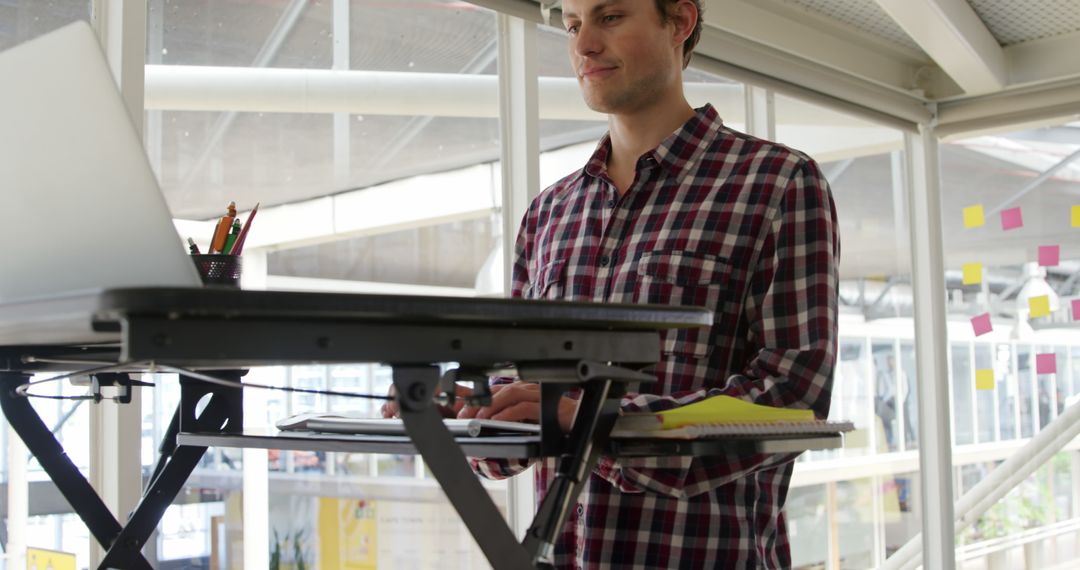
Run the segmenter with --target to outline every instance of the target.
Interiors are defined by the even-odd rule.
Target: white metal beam
[[[423,116],[498,118],[498,76],[445,73],[414,73],[194,66],[151,65],[146,68],[146,108],[156,110],[309,113],[347,113],[363,115]],[[866,126],[865,120],[889,123],[889,116],[879,113],[837,112],[838,103],[810,97],[808,102],[798,99],[787,99],[777,110],[777,123],[832,126]],[[575,78],[539,77],[538,113],[541,120],[579,120],[606,121],[606,116],[591,110],[584,103]],[[696,107],[709,101],[723,117],[742,115],[745,105],[742,86],[737,84],[691,82],[684,85],[687,98]],[[903,111],[913,117],[929,120],[929,114],[915,99],[905,98]],[[868,97],[888,102],[880,93],[867,93]],[[439,93],[441,97],[431,98],[430,93]],[[773,82],[762,86],[772,88]]]
[[[952,77],[967,94],[979,94],[997,91],[1003,88],[1007,82],[1005,55],[1001,47],[969,4],[963,0],[875,0],[889,15],[950,77]]]
[[[737,37],[731,34],[705,26],[693,63],[695,67],[731,79],[760,87],[770,88],[777,93],[794,97],[865,119],[913,132],[916,124],[929,121],[932,117],[925,105],[926,100],[916,93],[905,93],[807,59]]]
[[[734,35],[754,43],[771,47],[804,60],[810,61],[902,92],[922,87],[915,83],[918,76],[916,71],[928,63],[920,58],[921,54],[909,54],[880,42],[870,41],[840,26],[829,26],[826,21],[808,21],[806,12],[787,13],[774,7],[771,2],[752,2],[745,0],[707,0],[704,5],[704,22],[709,28]],[[706,45],[694,50],[716,59],[726,59],[728,54],[711,52]]]
[[[1021,126],[1030,127],[1039,124],[1058,124],[1066,122],[1071,118],[1080,118],[1080,78],[1057,83],[1010,90],[1000,93],[962,100],[943,102],[938,105],[938,121],[936,131],[941,137],[1006,130],[1015,130]]]

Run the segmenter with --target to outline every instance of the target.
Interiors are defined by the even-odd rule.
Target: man
[[[819,418],[827,417],[836,344],[838,236],[832,197],[815,163],[798,152],[727,129],[711,106],[693,110],[682,93],[682,72],[700,33],[699,0],[563,0],[563,20],[569,35],[570,57],[588,106],[609,115],[609,130],[584,168],[549,187],[533,201],[522,223],[516,246],[512,296],[528,298],[705,306],[716,312],[712,328],[670,331],[662,336],[662,358],[655,371],[660,382],[623,398],[622,411],[660,411],[722,393],[766,405],[812,409]],[[606,568],[785,568],[791,565],[783,511],[794,455],[732,456],[622,460],[601,457],[555,550],[555,567]],[[491,407],[461,409],[460,416],[537,422],[540,392],[536,384],[516,382],[495,387]],[[484,476],[502,478],[522,471],[526,463],[476,459],[473,466]],[[559,422],[568,430],[577,407],[573,398],[562,399]],[[538,492],[542,495],[555,469],[550,459],[537,469]]]

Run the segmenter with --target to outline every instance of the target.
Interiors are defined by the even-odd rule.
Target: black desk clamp
[[[131,387],[136,386],[152,387],[153,383],[136,380],[132,379],[128,373],[97,373],[89,375],[89,390],[94,402],[99,403],[105,400],[111,400],[117,403],[126,404],[131,403],[132,394]],[[103,395],[102,387],[106,386],[119,388],[115,396],[107,397]]]

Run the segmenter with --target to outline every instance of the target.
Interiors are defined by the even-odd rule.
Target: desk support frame
[[[394,365],[392,379],[397,391],[401,417],[407,433],[442,488],[455,490],[446,495],[492,565],[499,568],[527,569],[533,567],[525,551],[520,548],[489,494],[469,467],[467,459],[444,424],[441,415],[432,400],[441,376],[438,367],[427,365]]]
[[[74,510],[84,522],[93,537],[105,548],[111,546],[122,532],[122,527],[81,472],[74,464],[63,448],[32,406],[28,397],[16,393],[16,388],[30,380],[30,374],[4,371],[0,373],[0,407],[13,428]],[[151,568],[148,562],[140,558],[132,568]]]
[[[174,417],[175,429],[171,425],[161,449],[162,454],[140,502],[123,526],[114,516],[33,408],[28,397],[16,393],[14,389],[30,380],[30,375],[20,372],[2,371],[0,375],[0,405],[6,418],[79,517],[83,520],[94,539],[107,551],[99,567],[147,570],[153,568],[140,551],[157,526],[159,521],[205,453],[206,446],[176,446],[176,429],[209,432],[240,431],[242,416],[237,417],[238,389],[211,386],[200,381],[182,377],[182,398]],[[207,393],[212,395],[205,407],[196,413],[196,402]],[[233,374],[237,380],[243,372],[237,372]]]

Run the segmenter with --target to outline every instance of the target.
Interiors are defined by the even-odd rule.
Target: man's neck
[[[680,93],[673,101],[660,105],[655,105],[647,109],[631,114],[609,114],[609,131],[611,143],[611,154],[609,158],[609,168],[615,165],[631,167],[641,155],[657,146],[662,141],[684,124],[694,115],[695,111]]]

